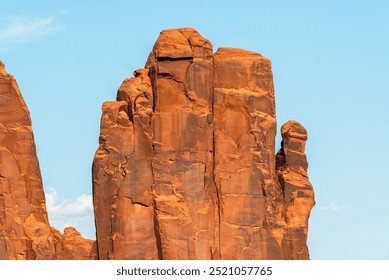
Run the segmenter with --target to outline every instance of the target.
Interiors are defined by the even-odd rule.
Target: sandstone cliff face
[[[30,116],[15,79],[6,72],[4,65],[0,60],[0,259],[58,259],[56,248],[59,243],[69,243],[65,230],[64,239],[58,231],[55,236],[48,221],[40,171],[35,146]],[[77,253],[79,258],[89,258],[90,253],[82,255]],[[83,239],[84,243],[92,242]]]
[[[257,53],[239,49],[222,48],[213,54],[212,44],[192,28],[163,30],[155,44],[144,69],[135,70],[134,77],[124,81],[118,91],[117,101],[104,103],[99,144],[93,164],[93,187],[98,253],[99,259],[308,259],[309,255],[306,243],[309,213],[314,204],[314,193],[307,176],[307,164],[304,152],[307,135],[305,129],[296,122],[289,122],[282,127],[283,144],[279,153],[275,156],[276,121],[273,80],[270,61]]]
[[[3,64],[1,62],[0,67],[0,135],[0,198],[0,259],[54,259],[54,247],[45,207],[45,197],[43,191],[39,166],[36,154],[29,112],[14,78],[6,72]]]

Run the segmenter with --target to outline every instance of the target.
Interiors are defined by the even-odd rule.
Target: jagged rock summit
[[[192,28],[181,28],[162,31],[148,58],[144,69],[135,70],[133,78],[124,80],[118,91],[116,101],[103,103],[99,144],[93,164],[93,190],[98,253],[99,259],[309,259],[309,254],[307,246],[308,220],[311,209],[315,203],[313,190],[308,178],[305,152],[306,130],[298,122],[290,121],[282,126],[282,148],[275,156],[276,116],[271,62],[258,53],[234,48],[221,48],[213,53],[212,44]]]
[[[23,259],[93,259],[97,256],[95,242],[81,237],[76,238],[73,236],[69,237],[69,228],[63,235],[49,225],[42,182],[32,129],[30,114],[21,94],[16,81],[13,76],[7,73],[4,65],[0,60],[0,259]],[[83,250],[73,246],[76,242]]]

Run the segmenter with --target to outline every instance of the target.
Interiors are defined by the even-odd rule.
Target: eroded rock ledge
[[[275,155],[276,116],[271,62],[258,53],[232,48],[221,48],[214,54],[211,42],[201,36],[195,29],[183,28],[162,31],[143,69],[135,70],[133,78],[126,79],[118,90],[117,101],[106,102],[103,106],[99,144],[93,163],[93,189],[98,255],[99,259],[309,259],[307,246],[308,220],[314,201],[314,193],[308,178],[305,152],[306,130],[298,122],[290,121],[282,127],[282,149]]]

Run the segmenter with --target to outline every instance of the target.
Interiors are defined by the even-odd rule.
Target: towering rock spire
[[[308,165],[305,153],[305,149],[306,141],[308,137],[307,132],[303,126],[295,121],[289,121],[281,127],[282,140],[281,148],[276,157],[276,168],[281,188],[283,192],[284,202],[283,216],[286,223],[286,231],[285,238],[287,254],[289,258],[296,259],[303,259],[309,256],[307,244],[306,243],[308,231],[308,221],[312,207],[315,205],[313,187],[309,181],[307,171]]]
[[[29,111],[24,101],[14,77],[6,72],[4,64],[0,60],[0,259],[61,259],[65,258],[82,259],[91,259],[96,258],[96,250],[94,242],[83,238],[79,236],[77,240],[79,246],[68,247],[76,242],[65,232],[64,236],[54,229],[50,227],[47,214],[40,170],[38,162]]]
[[[213,55],[212,44],[192,28],[183,28],[162,31],[147,61],[145,69],[136,70],[133,77],[124,81],[118,92],[117,101],[104,103],[99,144],[93,164],[93,190],[99,259],[309,259],[306,243],[308,218],[314,202],[313,191],[307,177],[304,150],[296,146],[302,138],[294,137],[304,128],[289,123],[283,127],[284,144],[278,154],[276,167],[275,146],[276,122],[273,81],[270,61],[257,53],[239,49],[221,48]]]
[[[41,176],[35,146],[29,112],[14,78],[6,72],[4,64],[0,62],[0,216],[0,259],[55,259],[55,253],[51,231],[48,221],[45,205],[45,197],[43,191]]]

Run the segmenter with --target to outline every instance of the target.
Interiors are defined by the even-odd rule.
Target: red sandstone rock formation
[[[64,234],[62,235],[59,231],[52,227],[55,242],[56,260],[93,260],[97,259],[97,253],[96,242],[92,240],[84,239],[76,229],[72,227],[64,228]]]
[[[15,78],[7,73],[2,62],[0,60],[0,259],[61,259],[65,258],[80,259],[93,259],[96,255],[96,250],[93,246],[94,241],[87,240],[80,237],[69,236],[69,230],[65,230],[63,237],[58,231],[51,229],[48,220],[40,171],[36,152],[29,111],[22,97]],[[60,244],[62,246],[60,250],[56,250]]]
[[[193,29],[185,28],[162,31],[143,69],[135,70],[134,77],[125,80],[118,91],[117,101],[104,103],[99,144],[93,164],[93,187],[98,253],[99,259],[308,259],[309,255],[306,243],[308,218],[315,199],[307,175],[307,165],[304,152],[307,135],[305,129],[296,122],[289,122],[282,127],[283,145],[278,155],[276,168],[275,146],[276,122],[273,81],[270,61],[257,53],[239,49],[221,48],[214,54],[210,42]]]
[[[0,62],[0,188],[0,259],[54,259],[55,255],[51,231],[48,221],[45,205],[45,197],[43,191],[40,171],[35,149],[30,117],[28,109],[21,95],[17,84],[14,78],[6,72],[4,65]]]
[[[276,157],[276,168],[279,182],[283,192],[284,202],[283,216],[287,226],[287,230],[285,238],[287,254],[293,259],[300,259],[304,256],[309,256],[308,250],[306,242],[308,230],[308,220],[310,215],[310,211],[315,203],[313,198],[314,194],[312,186],[309,181],[307,171],[308,165],[305,153],[305,143],[307,139],[307,132],[303,126],[295,121],[289,121],[283,125],[281,129],[282,139],[281,148]]]
[[[5,71],[4,65],[0,62],[0,259],[273,259],[308,259],[309,255],[306,243],[309,215],[314,203],[314,193],[308,178],[305,151],[306,131],[298,122],[290,121],[281,127],[282,147],[275,157],[276,121],[272,75],[270,61],[257,53],[238,49],[223,48],[213,53],[212,44],[193,29],[187,28],[162,31],[147,61],[145,69],[135,71],[134,78],[126,79],[118,90],[117,101],[104,103],[99,144],[93,164],[93,188],[98,251],[95,242],[84,238],[73,228],[67,228],[63,235],[49,225],[45,205],[45,201],[29,113],[14,78]]]

